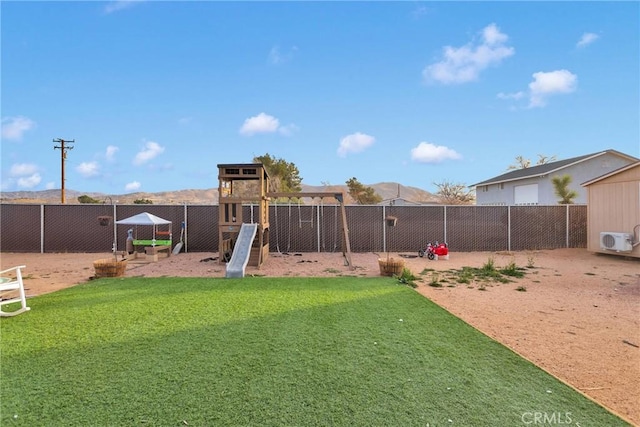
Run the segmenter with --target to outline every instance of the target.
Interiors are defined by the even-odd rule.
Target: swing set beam
[[[272,192],[267,194],[267,197],[275,199],[282,198],[323,198],[328,197],[333,198],[338,201],[341,209],[342,223],[342,232],[343,250],[342,252],[345,259],[345,262],[352,270],[355,269],[352,262],[351,255],[351,251],[345,206],[344,203],[344,192]]]
[[[276,199],[281,198],[313,198],[320,197],[318,198],[330,197],[336,199],[340,204],[344,203],[344,192],[271,192],[267,193],[267,197]]]

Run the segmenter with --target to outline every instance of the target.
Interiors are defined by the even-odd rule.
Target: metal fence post
[[[113,220],[113,239],[114,245],[113,247],[116,252],[118,251],[117,242],[117,228],[116,219],[117,221],[116,214],[116,205],[114,202],[113,207],[113,214],[112,212]]]
[[[316,233],[317,235],[317,252],[320,253],[321,251],[321,232],[320,228],[324,225],[320,223],[320,209],[322,206],[322,198],[320,198],[320,202],[318,206],[317,205],[316,213],[317,221],[316,219],[317,227]]]
[[[184,206],[183,220],[184,226],[184,232],[182,229],[182,223],[181,226],[181,236],[183,239],[184,252],[187,253],[188,251],[188,247],[187,240],[188,242],[187,235],[187,204],[185,201]]]
[[[508,235],[508,246],[507,250],[510,251],[511,251],[511,205],[509,205],[507,206],[508,210]]]
[[[382,216],[382,221],[381,221],[383,233],[382,232],[383,240],[383,252],[387,252],[387,247],[386,230],[385,223],[386,211],[386,207],[387,206],[383,205]]]
[[[443,207],[443,234],[444,242],[446,243],[448,239],[447,238],[447,207],[445,204]]]
[[[566,207],[566,247],[569,248],[570,242],[570,238],[569,234],[570,224],[569,219],[570,221],[569,208],[570,204],[567,204]]]
[[[45,234],[44,225],[45,224],[44,217],[44,205],[41,205],[40,208],[40,253],[44,253],[44,238]]]

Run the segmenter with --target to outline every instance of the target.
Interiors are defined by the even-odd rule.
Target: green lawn
[[[527,426],[537,419],[564,425],[613,426],[628,424],[416,293],[390,278],[277,278],[253,277],[240,279],[176,278],[142,278],[102,279],[29,300],[30,312],[1,320],[1,389],[0,426],[49,426]]]

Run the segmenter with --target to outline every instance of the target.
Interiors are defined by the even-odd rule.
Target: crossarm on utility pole
[[[65,145],[65,143],[75,143],[75,140],[66,140],[59,138],[53,140],[53,142],[59,143],[59,146],[54,146],[54,149],[61,149],[61,203],[64,204],[65,202],[65,163],[67,151],[74,148],[73,146]]]

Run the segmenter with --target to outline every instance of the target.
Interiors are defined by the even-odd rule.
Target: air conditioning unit
[[[633,241],[633,237],[632,234],[620,232],[600,232],[600,245],[601,249],[617,251],[618,252],[623,252],[632,251],[633,247],[632,245]]]

